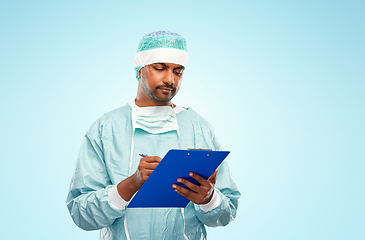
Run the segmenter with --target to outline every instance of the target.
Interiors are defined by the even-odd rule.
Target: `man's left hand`
[[[177,181],[183,184],[189,188],[190,189],[187,189],[183,187],[176,184],[172,184],[172,186],[175,190],[178,193],[191,201],[196,204],[205,204],[209,203],[213,195],[214,191],[214,186],[216,182],[216,175],[218,171],[218,169],[216,169],[214,173],[210,176],[208,180],[206,180],[198,174],[191,172],[189,174],[190,177],[194,178],[197,182],[201,184],[200,186],[194,184],[187,180],[183,178],[178,178]]]

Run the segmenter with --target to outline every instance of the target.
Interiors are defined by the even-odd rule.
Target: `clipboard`
[[[227,151],[220,151],[188,150],[170,149],[136,194],[126,208],[185,208],[190,200],[189,200],[177,193],[171,185],[174,183],[185,187],[185,185],[177,182],[176,179],[180,177],[197,184],[197,181],[188,175],[189,172],[193,172],[198,174],[207,180],[215,170],[227,156],[231,152]]]

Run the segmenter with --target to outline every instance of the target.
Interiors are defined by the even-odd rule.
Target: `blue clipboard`
[[[227,156],[231,152],[227,151],[216,151],[194,150],[185,150],[171,149],[164,157],[136,194],[128,205],[128,208],[168,208],[172,207],[181,208],[185,208],[189,201],[189,200],[175,192],[171,185],[174,183],[180,185],[183,185],[175,180],[180,177],[188,180],[194,183],[198,183],[187,174],[190,172],[195,172],[207,180],[215,170]]]

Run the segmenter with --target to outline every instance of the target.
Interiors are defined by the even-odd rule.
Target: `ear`
[[[141,75],[142,67],[138,72],[138,78],[141,79]]]

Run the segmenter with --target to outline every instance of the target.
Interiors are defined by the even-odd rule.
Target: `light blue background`
[[[192,107],[212,123],[224,148],[232,152],[228,160],[242,195],[236,220],[226,227],[207,230],[209,239],[285,240],[300,239],[365,239],[365,174],[364,52],[365,32],[364,1],[185,1],[75,1],[4,1],[0,2],[0,100],[1,116],[0,132],[1,162],[0,174],[1,194],[1,239],[97,239],[98,232],[87,232],[77,228],[70,218],[65,203],[69,183],[83,135],[91,124],[102,115],[134,99],[137,85],[132,65],[139,40],[147,33],[158,30],[175,31],[188,39],[189,60],[181,91],[175,99],[176,104]]]

